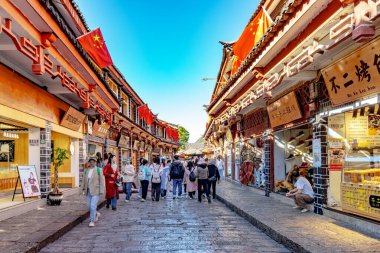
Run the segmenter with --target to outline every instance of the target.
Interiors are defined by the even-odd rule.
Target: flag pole
[[[273,22],[273,20],[272,19],[264,7],[262,5],[262,8],[267,17],[267,19],[268,17],[272,24]]]

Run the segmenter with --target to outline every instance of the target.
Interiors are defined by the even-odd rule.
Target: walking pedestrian
[[[142,164],[139,168],[138,178],[139,178],[141,184],[142,192],[141,202],[145,202],[146,200],[147,195],[148,191],[150,175],[151,175],[150,170],[150,169],[148,166],[148,161],[145,159],[142,160]]]
[[[135,170],[134,166],[130,163],[130,159],[126,159],[128,160],[123,161],[123,166],[124,166],[122,171],[123,179],[123,190],[126,195],[126,197],[125,202],[129,202],[130,199],[132,194],[132,185],[134,181],[135,175]]]
[[[221,178],[222,179],[224,180],[225,179],[224,168],[224,162],[221,155],[218,155],[216,163],[217,169],[218,167],[219,174]]]
[[[220,177],[218,168],[217,168],[215,159],[210,159],[208,166],[208,170],[209,174],[208,175],[208,190],[211,196],[211,187],[212,189],[212,194],[214,200],[216,197],[216,185],[217,181],[220,182]]]
[[[184,177],[185,182],[186,182],[188,194],[190,199],[194,199],[195,193],[197,189],[196,174],[196,168],[194,167],[194,163],[191,161],[189,161],[187,165]]]
[[[201,202],[202,202],[202,193],[206,193],[207,198],[209,203],[211,203],[211,199],[209,195],[208,184],[208,168],[206,162],[203,158],[200,158],[198,162],[198,164],[196,174],[198,181],[198,201]]]
[[[82,193],[86,195],[87,204],[90,212],[90,220],[89,227],[94,227],[100,216],[100,214],[97,210],[97,205],[100,195],[104,194],[105,183],[105,179],[103,173],[101,173],[101,169],[98,167],[96,165],[97,158],[90,158],[88,162],[90,166],[84,170],[82,185],[81,187]]]
[[[110,208],[110,204],[112,206],[112,210],[116,210],[117,206],[117,199],[119,198],[119,194],[118,187],[119,189],[118,181],[118,177],[119,173],[117,167],[116,161],[116,157],[115,156],[111,154],[108,159],[108,162],[104,169],[103,173],[105,177],[106,185],[106,197],[107,201],[106,204],[106,208]]]
[[[169,176],[170,167],[171,161],[169,160],[168,159],[167,164],[165,159],[162,159],[161,166],[162,170],[161,179],[161,197],[166,198],[168,186]]]
[[[170,169],[170,180],[173,180],[173,199],[176,199],[177,189],[178,187],[178,198],[181,198],[182,192],[182,184],[185,170],[182,164],[179,160],[179,156],[175,154],[174,158],[174,162],[171,164]]]
[[[151,193],[152,201],[159,201],[161,189],[161,183],[162,171],[161,169],[160,158],[155,156],[153,165],[151,167],[152,176],[151,177]]]

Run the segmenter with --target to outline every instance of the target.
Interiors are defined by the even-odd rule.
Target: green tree
[[[179,137],[179,141],[181,144],[181,149],[185,149],[187,143],[188,143],[190,133],[189,135],[189,133],[184,127],[180,126],[178,126]]]

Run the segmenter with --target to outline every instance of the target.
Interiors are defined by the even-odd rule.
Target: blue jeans
[[[181,196],[182,194],[182,179],[173,179],[173,196],[176,196],[177,188],[178,185],[178,196]]]
[[[126,195],[126,200],[130,200],[130,198],[132,194],[132,182],[126,182],[128,183],[123,183],[123,190]]]
[[[97,204],[99,199],[99,195],[93,195],[95,196],[90,195],[89,191],[87,191],[86,200],[87,200],[87,204],[89,208],[90,212],[90,222],[94,222],[95,220],[97,209]]]
[[[116,209],[117,205],[117,194],[115,189],[115,193],[113,198],[107,198],[107,205],[111,205],[112,209]]]

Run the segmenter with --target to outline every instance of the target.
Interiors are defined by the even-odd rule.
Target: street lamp
[[[204,81],[217,80],[217,78],[204,77],[200,80]],[[227,82],[216,82],[216,84],[224,84]]]

